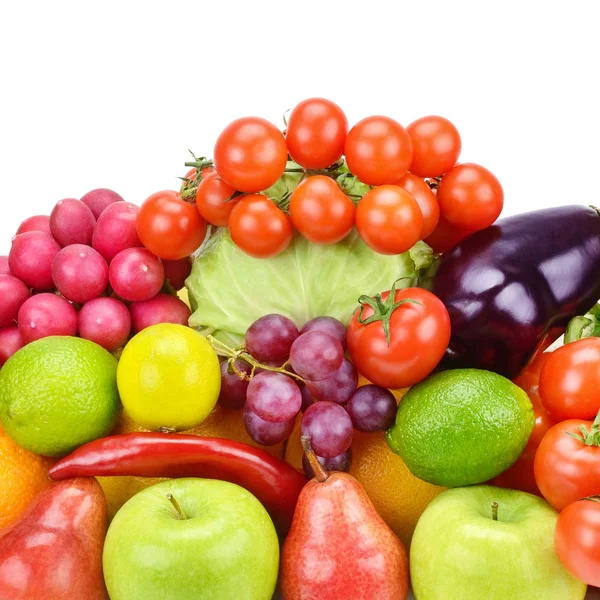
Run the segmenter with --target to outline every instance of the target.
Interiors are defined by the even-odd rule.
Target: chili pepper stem
[[[498,502],[494,501],[491,504],[492,518],[494,521],[498,521],[498,510],[499,506]]]
[[[328,473],[323,468],[311,446],[311,437],[303,435],[301,438],[301,444],[317,481],[321,483],[325,482],[329,477]]]
[[[180,520],[187,520],[187,517],[181,506],[175,497],[170,493],[168,495],[167,493],[167,498],[171,503],[180,517]]]

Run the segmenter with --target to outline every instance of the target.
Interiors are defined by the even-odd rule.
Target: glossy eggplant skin
[[[431,289],[444,303],[449,311],[452,329],[450,345],[441,367],[470,367],[491,370],[512,379],[520,373],[540,347],[553,341],[561,335],[570,319],[589,310],[600,299],[600,216],[597,210],[590,207],[573,205],[536,211],[502,219],[492,226],[474,234],[443,255]]]

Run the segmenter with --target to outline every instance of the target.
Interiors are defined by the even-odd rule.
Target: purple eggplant
[[[450,315],[452,330],[451,342],[442,366],[447,368],[472,367],[494,371],[512,379],[519,374],[538,350],[558,338],[564,331],[570,319],[591,309],[600,297],[600,213],[595,208],[583,206],[565,206],[531,212],[503,219],[494,225],[473,235],[442,256],[438,270],[434,278],[432,290],[445,303]]]

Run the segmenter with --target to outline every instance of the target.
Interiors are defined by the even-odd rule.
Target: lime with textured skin
[[[448,487],[466,486],[488,481],[504,471],[516,461],[525,448],[533,428],[535,419],[532,405],[526,393],[506,378],[491,372],[474,369],[457,369],[436,374],[410,389],[399,405],[395,423],[386,434],[388,444],[393,451],[401,456],[414,475],[433,484]]]
[[[0,371],[0,421],[7,434],[22,447],[34,453],[49,456],[61,456],[90,441],[107,435],[115,425],[120,411],[120,404],[116,381],[117,361],[111,354],[93,342],[74,337],[50,336],[31,343],[20,350],[9,359]]]

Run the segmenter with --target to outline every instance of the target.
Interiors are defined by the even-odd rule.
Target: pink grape
[[[50,228],[52,235],[59,244],[63,247],[75,244],[80,244],[91,245],[93,232],[96,224],[96,220],[91,210],[82,202],[76,199],[68,198],[59,201],[54,208],[50,216]]]
[[[310,436],[312,448],[317,455],[326,458],[332,458],[348,450],[352,442],[353,426],[351,418],[343,407],[333,402],[325,401],[320,401],[315,403],[304,412],[301,423],[301,431],[302,435]]]
[[[331,376],[340,368],[344,355],[344,351],[340,342],[335,338],[319,331],[312,331],[302,335],[293,342],[290,352],[290,362],[296,373],[305,379],[313,381],[319,381]]]
[[[136,222],[139,209],[136,205],[126,202],[115,202],[107,207],[98,218],[92,237],[92,246],[110,263],[115,256],[125,249],[142,246],[137,233]]]
[[[0,275],[0,327],[7,327],[11,325],[16,321],[19,310],[22,305],[30,296],[30,291],[22,281],[11,275]]]
[[[246,332],[245,341],[247,351],[260,362],[284,362],[288,359],[292,344],[299,334],[298,330],[294,323],[288,318],[282,315],[274,314],[269,314],[260,318],[253,323]]]
[[[266,371],[254,376],[250,382],[247,391],[247,399],[246,403],[251,411],[265,421],[277,423],[286,422],[296,417],[301,408],[302,398],[299,388],[290,377],[279,373]]]
[[[358,374],[356,369],[352,362],[344,358],[340,367],[333,375],[325,379],[318,381],[307,381],[306,385],[316,400],[326,400],[342,404],[346,403],[355,391],[358,383]]]
[[[190,257],[177,260],[162,260],[164,268],[165,277],[170,283],[174,290],[178,291],[184,287],[185,281],[190,274],[192,266]]]
[[[105,260],[97,251],[90,247],[82,244],[73,244],[62,249],[54,259],[52,271],[54,283],[58,291],[70,301],[82,304],[100,296],[104,293],[108,285],[108,266]]]
[[[366,385],[357,389],[350,399],[347,405],[347,410],[356,429],[366,432],[382,431],[388,429],[393,423],[395,419],[397,410],[397,404],[394,396],[388,389],[373,385]]]
[[[0,329],[0,367],[4,365],[7,360],[21,348],[25,345],[25,343],[19,330],[18,326],[14,325],[6,328]]]
[[[51,235],[50,224],[50,217],[46,215],[35,215],[24,220],[19,227],[15,235],[32,231],[39,231]]]
[[[225,408],[235,410],[241,409],[246,401],[246,395],[249,383],[248,381],[240,377],[235,372],[229,373],[228,362],[226,360],[220,363],[221,379],[221,388],[218,403]],[[242,360],[236,360],[235,365],[238,371],[249,376],[251,372],[251,366],[246,362]]]
[[[96,220],[108,206],[116,202],[121,202],[125,200],[117,193],[109,189],[103,188],[98,188],[86,193],[85,195],[81,197],[81,201],[90,209]]]
[[[307,408],[315,402],[315,399],[309,389],[305,384],[299,383],[299,387],[301,392],[302,397],[302,401],[301,412],[305,412]]]
[[[307,322],[300,331],[300,335],[313,331],[319,331],[327,334],[337,339],[341,344],[345,351],[346,345],[347,331],[345,326],[338,320],[332,317],[326,316],[320,316],[322,317],[317,317]]]
[[[1,256],[0,257],[0,275],[10,275],[12,274],[8,263],[8,256],[3,255]]]
[[[295,418],[289,421],[276,423],[263,420],[250,410],[246,402],[244,406],[243,416],[246,428],[249,435],[255,442],[264,446],[271,446],[286,440],[291,434],[295,425]]]
[[[352,453],[350,447],[348,450],[341,454],[332,458],[316,457],[326,472],[338,471],[339,472],[347,472],[350,470]],[[310,479],[314,477],[315,475],[306,455],[303,455],[302,464],[305,475]]]
[[[55,257],[61,249],[58,243],[48,234],[36,231],[33,231],[14,236],[8,259],[11,273],[29,287],[39,291],[53,290],[54,285],[52,277],[52,265]]]
[[[157,295],[160,291],[164,282],[164,269],[161,260],[145,248],[129,248],[122,251],[111,261],[109,269],[109,282],[116,294],[125,300],[132,302],[139,302],[147,300]]]
[[[78,326],[80,337],[91,341],[112,352],[125,345],[131,330],[131,319],[127,307],[117,299],[109,297],[100,297],[87,302],[81,309],[78,315]]]
[[[131,316],[133,331],[137,333],[146,328],[159,323],[170,323],[183,325],[187,326],[191,313],[189,307],[182,301],[178,298],[166,293],[160,293],[149,300],[138,302],[134,302],[129,308]]]
[[[31,297],[25,301],[18,313],[18,325],[25,344],[49,336],[75,336],[77,332],[77,314],[73,306],[65,299],[55,294],[49,293],[42,293]]]

